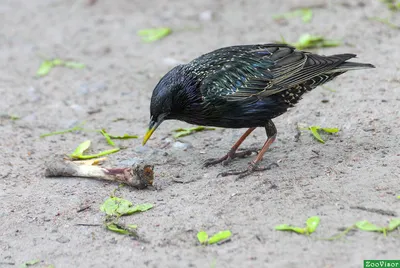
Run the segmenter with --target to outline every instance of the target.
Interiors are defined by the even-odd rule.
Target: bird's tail
[[[332,57],[337,57],[342,59],[345,61],[332,70],[329,72],[344,72],[352,70],[366,69],[371,68],[375,68],[375,66],[371,64],[367,63],[348,62],[346,61],[350,59],[356,57],[356,55],[354,54],[338,54],[340,55],[335,55]]]

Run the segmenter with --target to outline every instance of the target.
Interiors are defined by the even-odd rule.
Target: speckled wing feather
[[[233,99],[247,97],[254,94],[258,94],[267,88],[271,87],[273,79],[277,76],[285,76],[293,70],[302,66],[303,62],[298,63],[294,62],[286,66],[284,70],[278,66],[275,73],[270,71],[276,64],[274,55],[291,54],[295,49],[286,45],[250,45],[248,46],[236,46],[220,49],[204,55],[189,63],[192,69],[191,71],[195,74],[201,82],[200,89],[203,97],[211,101],[222,99]],[[281,75],[276,73],[281,71]]]
[[[254,45],[223,48],[204,55],[189,63],[192,72],[198,76],[200,81],[200,90],[203,97],[211,102],[221,100],[234,101],[256,95],[260,98],[264,98],[299,86],[303,87],[302,91],[309,90],[330,80],[342,73],[348,70],[353,69],[366,68],[371,66],[355,63],[345,61],[356,56],[353,54],[345,54],[329,56],[321,56],[301,51],[297,51],[292,47],[285,45]]]

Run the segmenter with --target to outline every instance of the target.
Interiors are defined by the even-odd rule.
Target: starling
[[[348,62],[356,54],[340,54],[329,56],[324,56],[298,50],[286,44],[260,44],[225,47],[203,55],[186,64],[177,66],[168,72],[159,82],[154,89],[151,100],[150,111],[151,116],[149,126],[143,141],[143,146],[159,125],[165,120],[174,119],[197,125],[210,126],[226,128],[248,128],[241,138],[236,142],[226,155],[218,159],[212,159],[206,162],[205,167],[219,163],[226,164],[233,158],[249,154],[249,152],[237,152],[238,147],[256,127],[265,127],[267,138],[263,146],[256,157],[244,171],[226,172],[221,175],[238,174],[242,177],[253,172],[268,169],[257,167],[264,154],[275,140],[277,131],[272,119],[284,113],[301,99],[303,94],[317,87],[350,70],[374,68],[372,64]]]

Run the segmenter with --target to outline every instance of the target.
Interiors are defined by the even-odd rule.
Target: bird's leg
[[[227,165],[231,160],[237,157],[244,157],[250,155],[255,150],[246,150],[242,152],[236,152],[239,147],[242,143],[250,134],[252,132],[255,130],[255,127],[251,128],[249,128],[240,138],[232,147],[226,155],[220,158],[214,159],[208,159],[204,164],[205,168],[206,167],[217,164],[222,162],[223,165]]]
[[[242,171],[231,171],[225,172],[218,174],[218,176],[239,175],[238,179],[239,178],[242,178],[256,171],[261,171],[271,169],[272,166],[277,166],[277,163],[273,163],[265,167],[258,167],[258,163],[263,159],[263,156],[270,146],[275,140],[277,132],[276,128],[272,120],[269,120],[266,125],[265,127],[267,135],[267,139],[263,146],[261,150],[253,161],[249,164],[248,168]]]

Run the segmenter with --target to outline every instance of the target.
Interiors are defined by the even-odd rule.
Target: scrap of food
[[[86,162],[81,163],[69,160],[54,160],[46,163],[45,177],[78,177],[96,179],[122,183],[139,189],[144,189],[153,184],[154,176],[153,166],[149,165],[135,164],[131,167],[113,168],[109,168],[103,167]]]

